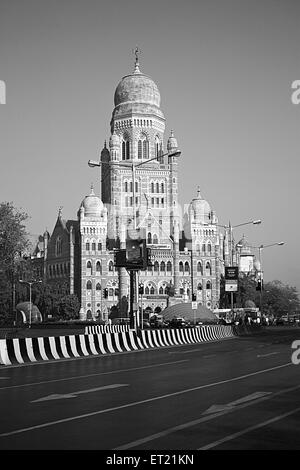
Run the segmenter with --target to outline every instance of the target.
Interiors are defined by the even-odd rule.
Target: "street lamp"
[[[259,251],[259,256],[260,270],[259,274],[260,286],[260,311],[262,315],[262,301],[263,281],[263,276],[262,257],[262,250],[269,247],[276,246],[280,246],[284,245],[284,242],[276,242],[278,243],[274,243],[266,245],[260,244],[262,245],[256,246],[252,246],[252,248],[257,248]]]
[[[178,157],[182,154],[180,150],[175,151],[171,153],[167,152],[161,155],[156,156],[152,158],[141,162],[123,163],[110,161],[108,162],[100,161],[98,162],[90,160],[88,162],[89,167],[97,167],[101,168],[103,164],[111,167],[115,167],[131,168],[132,172],[132,183],[133,205],[133,213],[134,229],[136,229],[136,201],[135,190],[136,192],[135,184],[136,168],[155,160],[159,162],[159,160],[168,155],[169,158]],[[135,288],[134,290],[134,283],[136,283],[135,271],[131,269],[130,274],[130,311],[130,317],[134,319],[133,307],[134,297],[136,296],[135,293],[139,289]],[[100,174],[100,185],[101,183],[101,172]]]
[[[23,284],[28,284],[29,286],[29,329],[31,326],[32,308],[31,298],[32,286],[33,284],[38,283],[42,283],[42,280],[34,280],[30,281],[20,280],[18,281]]]
[[[97,162],[89,159],[88,163],[89,167],[101,167],[104,163],[104,165],[108,165],[112,167],[120,167],[131,168],[132,172],[133,205],[134,221],[134,227],[136,230],[136,216],[135,203],[136,205],[135,196],[135,184],[136,168],[155,160],[157,161],[162,158],[166,156],[170,157],[179,157],[182,151],[178,150],[171,153],[167,152],[163,154],[144,161],[138,163],[134,162],[126,164],[127,163],[113,162],[112,161],[108,162],[101,161]],[[101,175],[100,180],[101,182]]]
[[[233,229],[239,227],[252,224],[255,225],[260,225],[262,221],[260,219],[254,220],[253,220],[232,226],[229,221],[229,226],[223,225],[216,224],[218,225],[216,226],[222,227],[229,231],[229,240],[230,258],[229,263],[230,261],[230,266],[233,266],[233,253],[234,249],[233,244]],[[232,316],[233,314],[233,291],[231,291],[231,306]],[[238,245],[239,247],[242,245]]]

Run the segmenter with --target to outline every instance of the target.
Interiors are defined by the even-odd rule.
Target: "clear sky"
[[[6,82],[6,105],[0,104],[0,201],[11,201],[30,215],[28,229],[35,234],[53,230],[59,206],[63,206],[63,218],[75,218],[82,199],[88,194],[91,182],[98,188],[98,171],[87,166],[88,159],[97,160],[105,139],[109,140],[114,91],[121,78],[134,70],[132,50],[137,44],[142,51],[140,62],[142,72],[152,77],[157,84],[161,94],[161,106],[166,118],[166,139],[173,128],[181,149],[179,195],[181,204],[190,203],[200,185],[202,195],[216,212],[220,223],[236,225],[259,217],[264,222],[259,226],[250,225],[234,230],[236,241],[244,235],[253,245],[268,244],[284,241],[284,246],[266,248],[263,252],[263,266],[266,280],[279,279],[300,289],[299,242],[299,136],[300,106],[291,103],[291,83],[300,79],[300,2],[296,0],[125,0],[0,0],[0,79]]]

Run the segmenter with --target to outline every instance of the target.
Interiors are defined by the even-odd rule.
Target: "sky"
[[[284,246],[272,246],[262,250],[265,282],[277,279],[300,290],[299,241],[299,137],[300,105],[292,104],[292,83],[300,78],[300,2],[296,0],[173,0],[113,0],[0,0],[0,80],[6,84],[6,104],[0,104],[0,202],[9,201],[29,214],[28,230],[37,235],[47,229],[52,234],[60,205],[65,219],[76,219],[81,200],[89,193],[91,183],[98,189],[98,171],[87,166],[88,159],[98,160],[105,140],[109,141],[114,92],[121,78],[133,71],[134,57],[131,51],[138,45],[141,50],[140,61],[141,71],[152,78],[158,86],[161,96],[161,107],[166,118],[166,141],[172,128],[182,152],[179,163],[179,202],[184,206],[196,196],[198,185],[202,195],[216,212],[220,223],[236,225],[256,219],[262,219],[262,225],[250,225],[234,228],[234,236],[237,241],[244,236],[254,246],[285,242]]]

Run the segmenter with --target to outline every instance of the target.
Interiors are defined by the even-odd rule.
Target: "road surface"
[[[100,449],[122,451],[153,450],[247,450],[300,449],[300,366],[292,363],[292,343],[300,338],[300,327],[270,327],[258,335],[213,342],[110,355],[13,366],[0,366],[0,449],[50,449]]]

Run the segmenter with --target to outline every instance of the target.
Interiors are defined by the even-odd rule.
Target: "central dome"
[[[115,91],[114,98],[114,109],[112,117],[114,119],[122,119],[134,115],[151,115],[164,120],[164,116],[160,108],[160,93],[156,84],[151,78],[140,72],[138,61],[137,62],[133,73],[122,78]]]
[[[153,105],[159,107],[160,105],[160,94],[157,86],[153,80],[140,72],[139,69],[132,74],[126,76],[122,78],[116,89],[114,97],[114,102],[115,108],[121,104],[126,103],[141,103]]]

